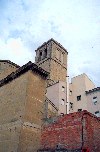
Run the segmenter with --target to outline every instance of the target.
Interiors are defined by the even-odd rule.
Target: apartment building
[[[98,87],[96,88],[94,84],[85,73],[82,74],[72,78],[71,81],[71,83],[69,85],[69,113],[71,113],[79,111],[79,112],[85,110],[86,110],[98,116],[99,116],[100,112],[100,87]]]
[[[91,90],[85,92],[86,94],[87,99],[88,103],[87,101],[87,106],[90,112],[94,114],[98,117],[100,117],[100,87],[96,87],[98,88],[95,88]]]

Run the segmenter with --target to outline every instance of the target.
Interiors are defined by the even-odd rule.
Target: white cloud
[[[9,1],[5,0],[5,4],[2,0],[0,2],[1,9],[0,16],[0,59],[9,59],[18,64],[23,64],[29,60],[35,61],[33,59],[35,55],[34,50],[39,46],[45,41],[52,37],[62,44],[69,52],[69,75],[72,76],[82,73],[85,71],[90,70],[91,76],[94,79],[99,80],[99,76],[98,70],[99,69],[97,65],[100,65],[99,55],[98,57],[100,46],[100,29],[99,31],[100,25],[100,2],[97,0],[86,0],[82,1],[78,0],[71,1],[67,0],[52,0],[39,0],[35,1],[31,0],[19,0]],[[91,62],[93,64],[83,64],[87,62]],[[91,67],[92,65],[93,67],[96,62],[94,70]],[[96,73],[95,76],[92,72]],[[97,81],[94,82],[98,83]]]
[[[32,57],[32,53],[30,52],[29,51],[26,47],[24,47],[23,43],[21,39],[22,38],[13,39],[15,38],[10,38],[7,42],[3,43],[5,42],[0,40],[0,54],[2,54],[2,59],[10,60],[21,65],[22,65],[29,61],[30,59],[33,60]]]

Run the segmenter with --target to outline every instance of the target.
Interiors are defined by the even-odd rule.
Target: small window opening
[[[42,58],[42,52],[40,52],[39,59],[40,62]]]
[[[74,110],[73,109],[73,104],[74,103],[70,102],[70,109]]]
[[[83,109],[78,109],[78,112],[81,112],[82,110]]]
[[[72,91],[70,89],[69,94],[70,95],[72,95]]]
[[[61,105],[64,105],[65,104],[65,100],[63,98],[61,101]]]
[[[48,57],[47,56],[47,47],[44,51],[44,58]]]
[[[97,117],[100,117],[100,112],[98,111],[96,111],[95,114]]]
[[[80,101],[81,99],[81,95],[77,96],[77,101]]]
[[[66,87],[62,86],[62,91],[65,92],[65,88]]]
[[[95,106],[97,102],[97,97],[95,97],[97,96],[93,97],[93,102]]]

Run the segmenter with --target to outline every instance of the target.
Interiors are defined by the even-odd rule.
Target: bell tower
[[[37,65],[45,70],[50,73],[49,76],[49,84],[55,82],[62,81],[66,82],[67,68],[67,57],[68,53],[66,49],[59,43],[53,39],[51,39],[49,40],[41,45],[41,46],[37,48],[36,53],[35,62]]]

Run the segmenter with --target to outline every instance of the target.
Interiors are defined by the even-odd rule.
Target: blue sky
[[[35,56],[35,52],[36,48],[49,39],[53,38],[59,42],[67,49],[69,53],[68,58],[68,75],[71,77],[75,76],[79,74],[86,73],[94,83],[98,86],[100,85],[100,0],[0,0],[0,59],[8,59],[20,65],[27,63],[30,59],[34,63]]]

